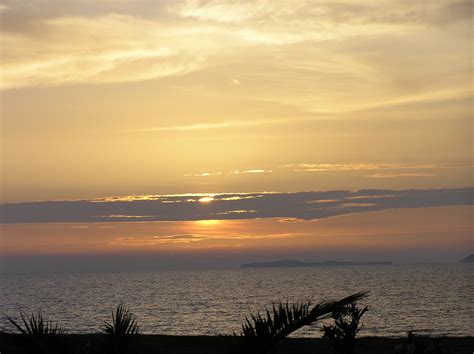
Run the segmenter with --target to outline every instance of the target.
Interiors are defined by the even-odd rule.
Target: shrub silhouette
[[[30,350],[36,353],[44,354],[59,353],[66,353],[70,352],[68,348],[65,336],[66,330],[61,327],[56,323],[45,320],[41,312],[29,315],[20,312],[21,321],[17,321],[10,317],[6,318],[21,335],[26,339],[23,343]]]
[[[354,303],[351,304],[338,308],[332,312],[332,317],[334,320],[334,325],[324,325],[322,329],[323,333],[323,337],[329,339],[336,352],[343,354],[354,354],[354,349],[356,336],[361,328],[361,323],[360,321],[362,317],[368,310],[368,305],[361,309]]]
[[[104,333],[117,336],[134,335],[139,333],[139,327],[137,321],[135,317],[125,305],[122,303],[116,307],[115,313],[112,311],[112,323],[106,322],[102,329]]]
[[[337,309],[352,303],[367,296],[369,292],[360,292],[337,301],[327,301],[318,303],[312,307],[310,302],[291,305],[279,303],[278,306],[273,306],[271,310],[266,309],[264,316],[259,313],[246,318],[245,322],[242,326],[241,335],[246,352],[250,352],[262,354],[274,353],[279,342],[280,342],[293,332],[305,326],[310,325],[330,314]]]
[[[108,335],[107,342],[106,340],[107,348],[105,352],[117,354],[130,353],[131,343],[132,339],[139,333],[139,328],[137,320],[134,314],[121,302],[112,313],[112,322],[106,322],[102,328],[102,332]]]

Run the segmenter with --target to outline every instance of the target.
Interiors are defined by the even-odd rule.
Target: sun
[[[210,196],[205,196],[207,197],[203,197],[198,200],[199,202],[204,203],[208,203],[215,200],[214,199],[214,198]]]
[[[194,222],[201,227],[211,227],[219,225],[223,221],[219,220],[198,220]]]

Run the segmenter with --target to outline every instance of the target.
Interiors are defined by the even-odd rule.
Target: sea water
[[[410,264],[367,266],[338,266],[187,271],[169,271],[117,273],[58,273],[0,274],[0,312],[2,327],[7,325],[6,316],[18,317],[20,311],[29,313],[41,310],[47,319],[58,322],[71,333],[95,333],[111,316],[111,312],[119,302],[125,303],[136,316],[142,333],[149,333],[173,335],[213,335],[238,333],[246,315],[260,311],[279,301],[297,302],[310,300],[314,303],[329,299],[338,299],[359,291],[370,290],[370,296],[362,301],[360,305],[369,305],[369,311],[364,317],[361,335],[380,336],[402,336],[409,330],[416,330],[427,334],[456,336],[473,335],[473,306],[474,290],[473,277],[474,266],[470,264]],[[298,331],[295,336],[321,336],[320,323]]]

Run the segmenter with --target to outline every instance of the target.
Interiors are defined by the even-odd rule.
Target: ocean
[[[362,336],[404,336],[408,330],[416,330],[425,334],[457,336],[474,335],[473,322],[473,264],[405,264],[358,266],[340,266],[184,271],[169,271],[117,273],[62,273],[0,274],[0,312],[2,326],[7,326],[6,316],[18,317],[20,310],[29,313],[41,310],[47,319],[57,321],[71,333],[97,333],[105,321],[110,319],[113,308],[122,300],[137,316],[142,333],[174,335],[229,335],[238,333],[246,315],[260,311],[278,301],[298,302],[304,300],[311,300],[315,303],[321,300],[341,298],[358,291],[369,290],[371,295],[360,304],[369,306],[369,311],[363,318]],[[302,329],[293,335],[300,337],[321,337],[320,324]]]

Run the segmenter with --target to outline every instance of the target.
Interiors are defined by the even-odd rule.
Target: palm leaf
[[[241,330],[241,336],[247,339],[247,343],[251,343],[255,346],[260,348],[261,352],[270,352],[276,345],[279,342],[295,331],[305,326],[310,325],[319,320],[345,306],[361,299],[367,296],[369,292],[365,291],[356,293],[337,301],[327,301],[321,302],[312,307],[310,302],[296,304],[280,303],[277,306],[273,305],[271,310],[266,309],[264,317],[259,313],[246,318]]]
[[[102,330],[105,333],[119,336],[130,335],[134,335],[139,333],[139,327],[136,319],[132,312],[122,303],[116,307],[115,314],[112,310],[112,323],[106,322]]]
[[[56,323],[54,325],[52,322],[44,320],[44,318],[41,312],[37,314],[32,313],[31,315],[27,315],[20,311],[21,322],[16,322],[12,317],[7,317],[7,319],[20,333],[20,334],[32,336],[57,335],[61,335],[67,332]]]

